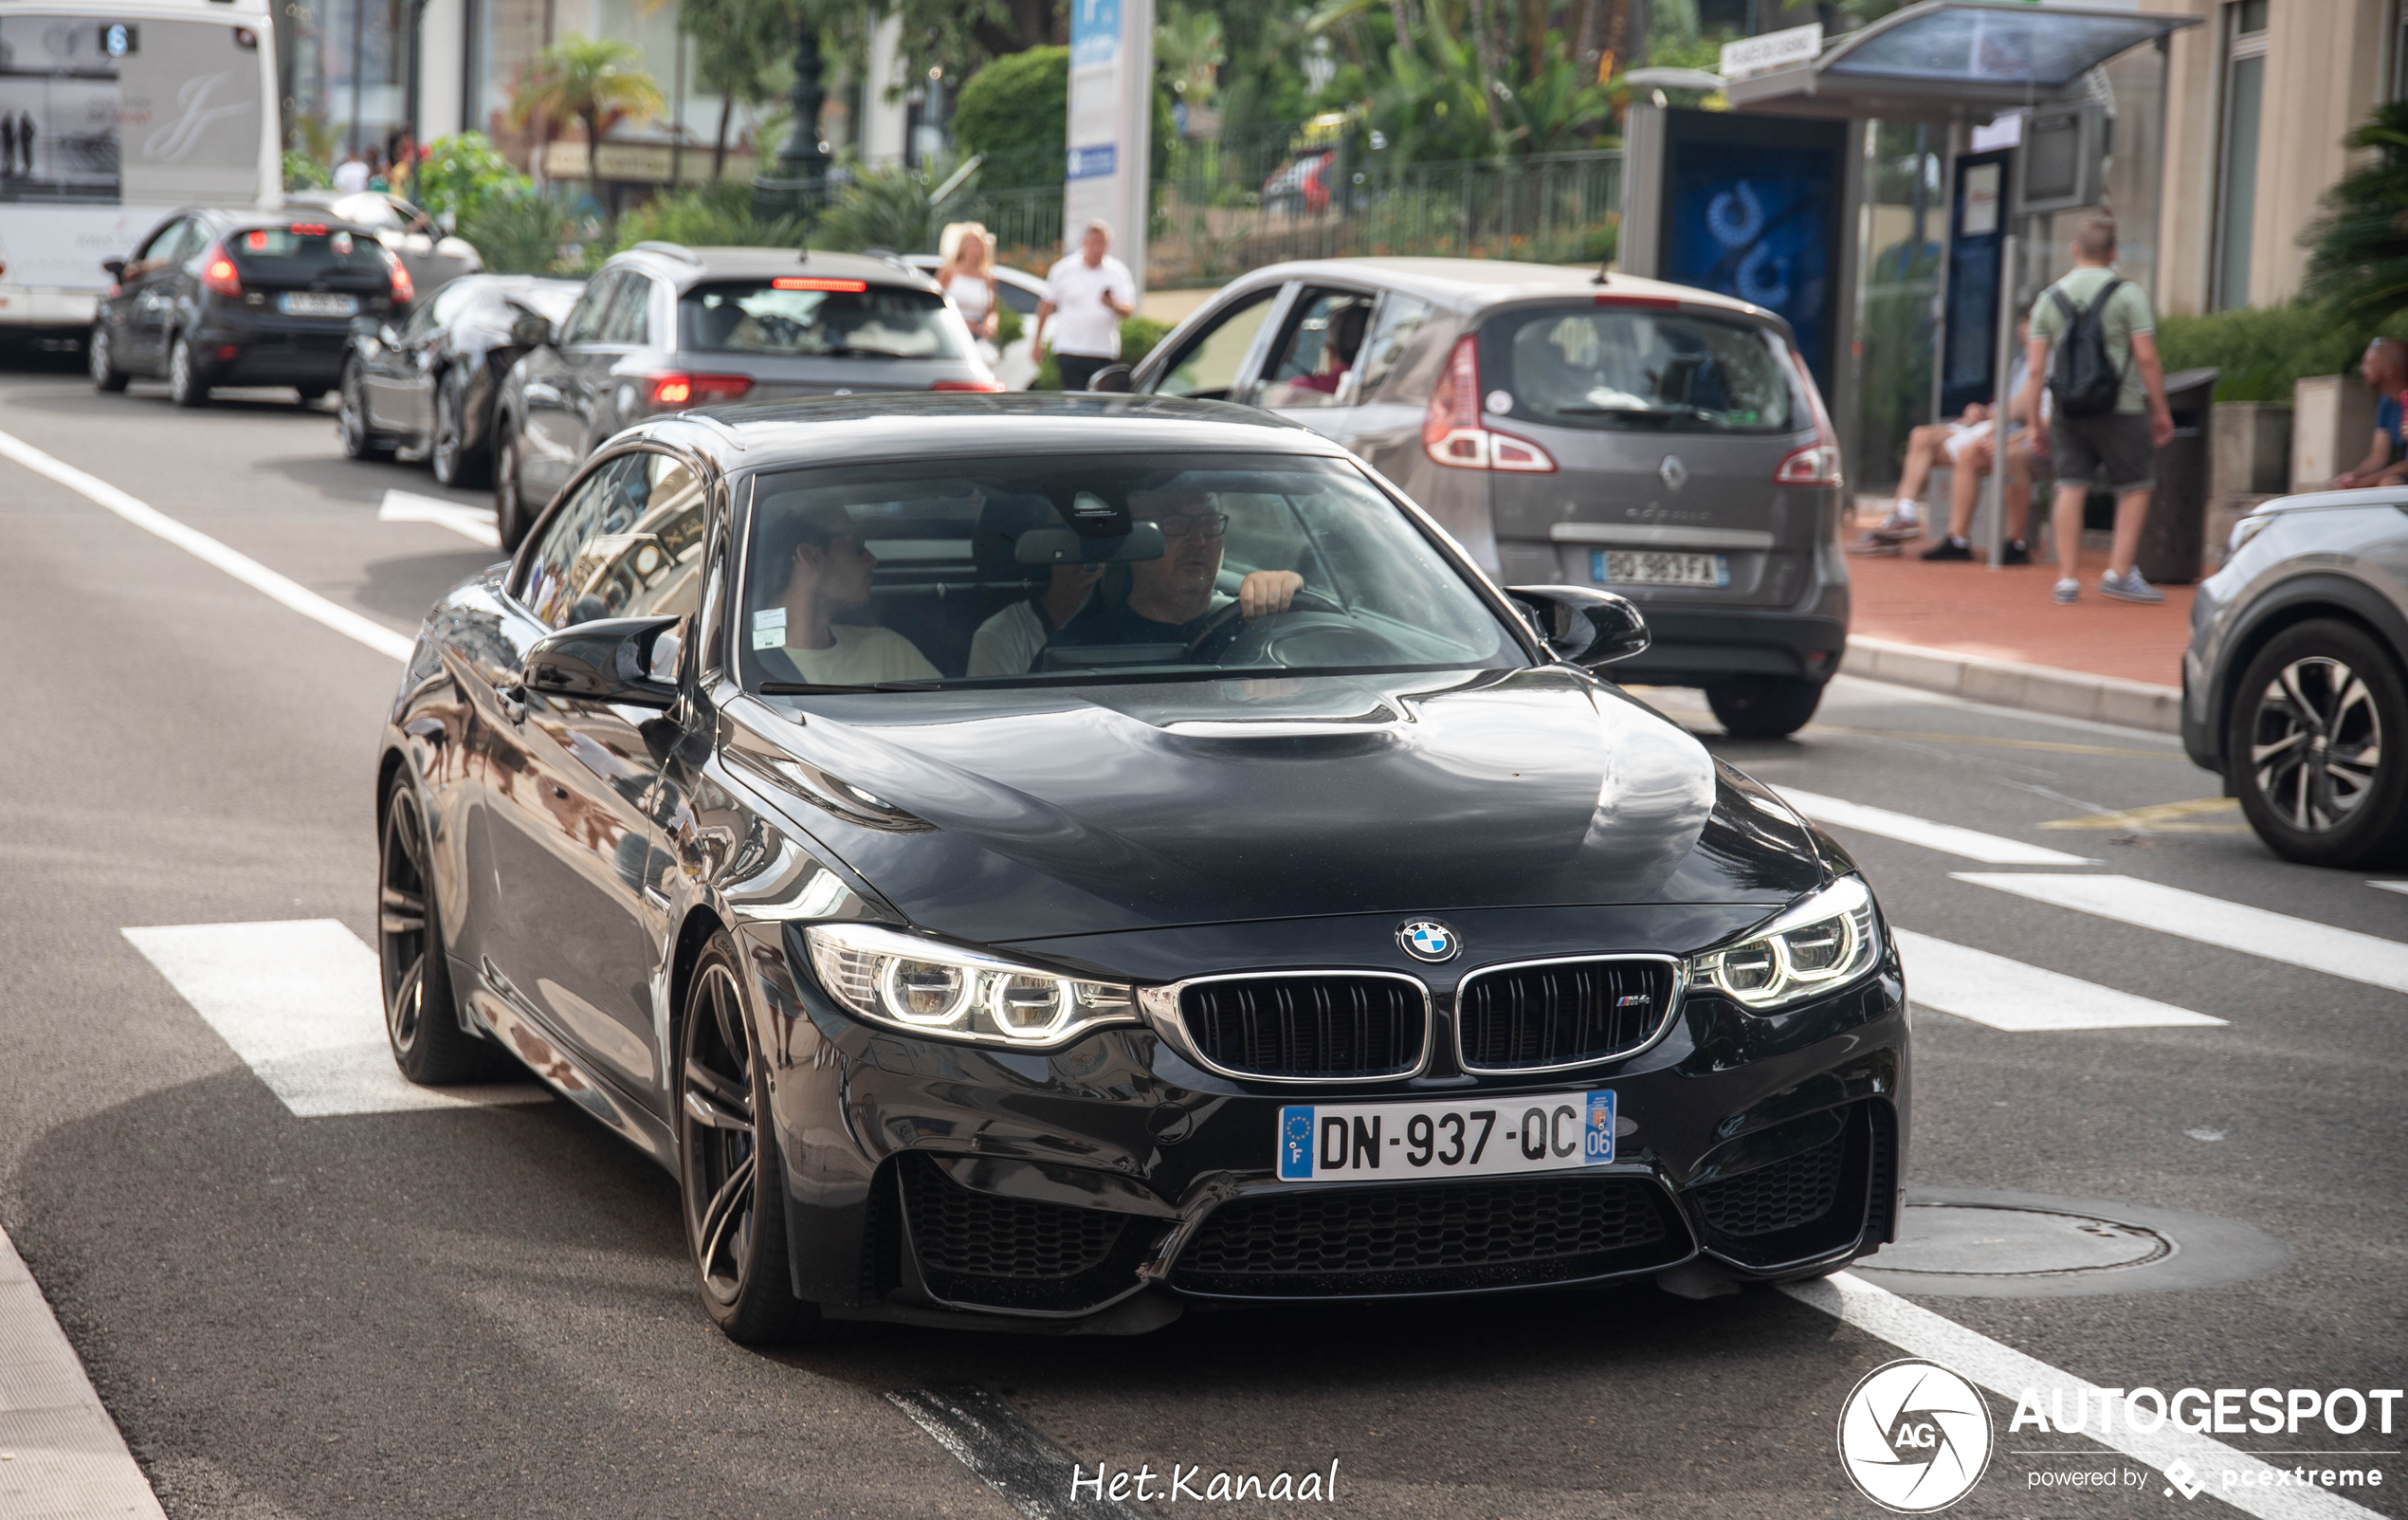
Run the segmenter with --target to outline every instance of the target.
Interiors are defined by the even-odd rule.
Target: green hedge
[[[2375,336],[2408,337],[2408,312],[2395,313],[2374,332],[2336,321],[2323,306],[2299,302],[2281,307],[2246,309],[2197,316],[2164,315],[2158,318],[2157,338],[2163,367],[2167,374],[2198,367],[2215,367],[2221,372],[2215,394],[2216,400],[2290,403],[2295,379],[2353,371],[2365,343]]]

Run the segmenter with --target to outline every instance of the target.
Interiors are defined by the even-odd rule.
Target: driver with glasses
[[[1230,515],[1217,509],[1212,493],[1183,486],[1132,493],[1128,501],[1132,519],[1154,521],[1165,538],[1165,553],[1158,559],[1132,562],[1130,591],[1122,605],[1104,608],[1092,602],[1053,635],[1047,648],[1067,650],[1079,647],[1190,644],[1202,632],[1209,618],[1233,603],[1249,621],[1286,613],[1304,582],[1294,571],[1264,570],[1245,576],[1233,599],[1217,590]]]

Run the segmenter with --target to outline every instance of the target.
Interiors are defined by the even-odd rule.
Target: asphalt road
[[[1033,1339],[879,1328],[837,1347],[761,1355],[721,1340],[690,1291],[671,1179],[565,1105],[298,1119],[121,933],[125,927],[328,918],[373,935],[372,748],[397,667],[48,479],[0,459],[0,621],[13,712],[0,774],[0,1215],[173,1517],[1009,1515],[1012,1509],[885,1397],[911,1388],[984,1390],[1083,1462],[1266,1474],[1339,1467],[1337,1503],[1182,1508],[1367,1515],[1871,1515],[1833,1452],[1839,1404],[1896,1347],[1774,1291],[1691,1301],[1652,1288],[1396,1307],[1195,1315],[1144,1339]],[[2226,1022],[2219,1026],[2017,1032],[1921,1012],[1910,1189],[1988,1188],[2106,1200],[2247,1222],[2289,1248],[2288,1263],[2236,1285],[2054,1297],[1918,1296],[1925,1308],[2052,1366],[2109,1387],[2397,1388],[2408,1368],[2400,1293],[2408,1259],[2407,998],[2399,991],[1965,879],[1994,868],[1875,833],[1839,829],[1901,926]],[[1846,681],[1794,742],[1725,742],[1690,692],[1661,697],[1719,751],[1765,781],[2102,860],[2089,870],[2398,942],[2408,941],[2408,896],[2272,860],[2231,815],[2203,812],[2052,831],[2041,825],[2215,795],[2164,737],[2039,719]],[[100,397],[71,370],[0,369],[0,429],[375,621],[406,633],[439,590],[494,557],[443,525],[378,519],[388,488],[443,498],[422,468],[343,461],[329,415],[268,397],[178,412],[155,385]],[[2104,1464],[2085,1439],[2008,1429],[2012,1401],[1992,1400],[1999,1451],[1961,1514],[2224,1512],[2212,1497],[2032,1488],[2028,1473]],[[2373,1449],[2387,1483],[2351,1497],[2380,1514],[2408,1513],[2396,1433],[2219,1436],[2239,1450]]]

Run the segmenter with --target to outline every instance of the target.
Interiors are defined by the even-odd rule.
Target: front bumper
[[[1055,1052],[1021,1053],[910,1037],[864,1025],[837,1010],[793,969],[805,963],[779,925],[746,926],[760,996],[797,1295],[847,1314],[994,1317],[1029,1328],[1152,1328],[1174,1302],[1380,1298],[1576,1285],[1658,1272],[1702,1257],[1734,1278],[1777,1278],[1828,1270],[1892,1239],[1907,1133],[1908,1042],[1904,985],[1894,950],[1874,974],[1839,994],[1761,1019],[1710,994],[1689,995],[1661,1042],[1629,1058],[1546,1075],[1469,1077],[1441,1058],[1425,1076],[1393,1083],[1299,1088],[1224,1078],[1195,1068],[1148,1027],[1111,1029]],[[1613,1163],[1514,1178],[1288,1184],[1271,1175],[1281,1108],[1291,1104],[1559,1093],[1603,1087],[1615,1090],[1620,1138]],[[1432,974],[1437,1050],[1451,1046],[1452,988]]]

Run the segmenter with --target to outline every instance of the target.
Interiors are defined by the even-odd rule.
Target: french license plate
[[[1592,579],[1604,583],[1651,584],[1725,588],[1731,583],[1726,555],[1648,551],[1595,550],[1593,554]]]
[[[288,315],[318,317],[350,317],[356,313],[357,300],[354,295],[313,292],[289,292],[280,296],[280,310]]]
[[[1579,1092],[1419,1102],[1291,1106],[1282,1108],[1275,1168],[1279,1180],[1290,1181],[1407,1180],[1438,1176],[1494,1176],[1565,1169],[1610,1163],[1614,1159],[1615,1096],[1611,1089]]]

